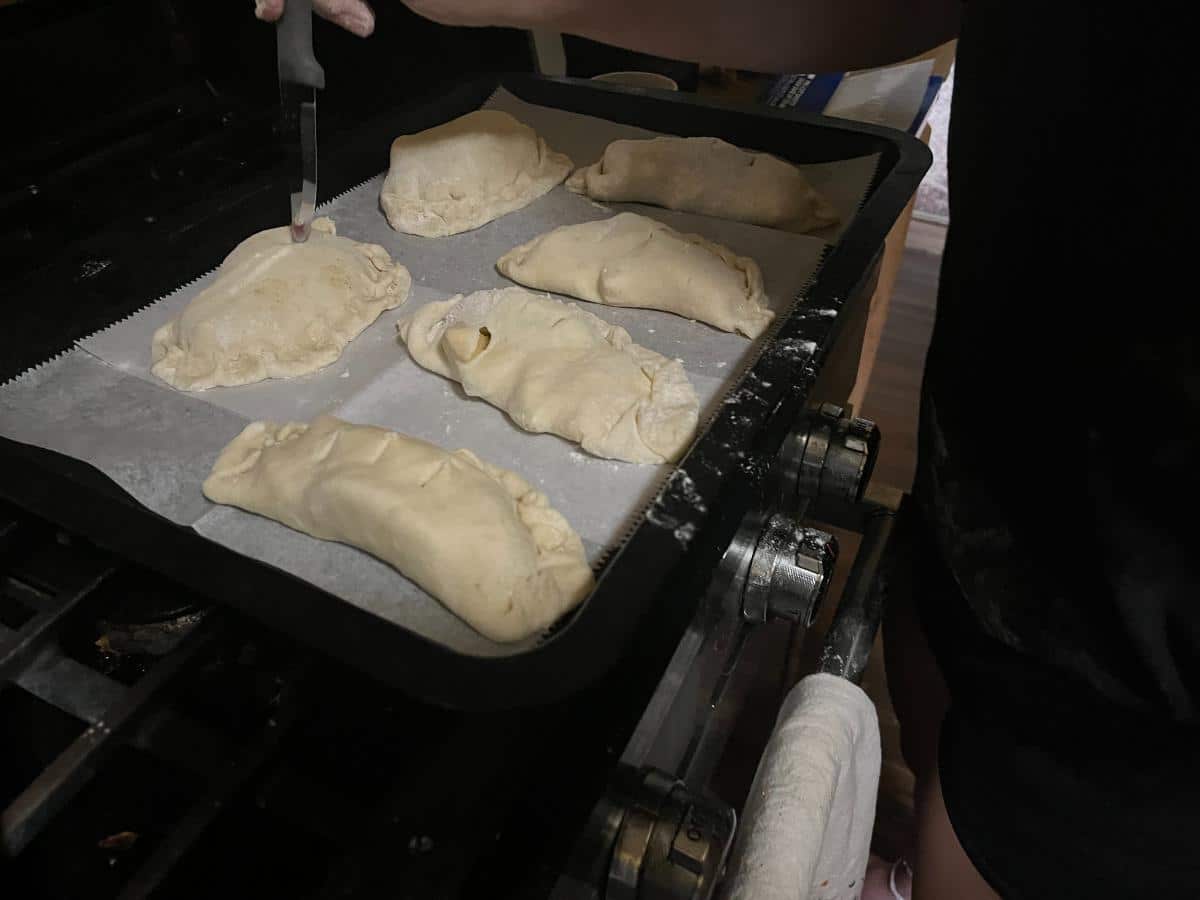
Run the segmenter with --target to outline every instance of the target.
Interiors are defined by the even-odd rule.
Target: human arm
[[[956,37],[961,0],[691,0],[403,0],[413,11],[443,24],[547,29],[577,35],[653,55],[766,72],[835,71],[873,67],[909,58]],[[314,0],[317,13],[364,37],[374,29],[374,15],[363,0]],[[256,15],[267,22],[278,19],[285,0],[256,0]]]
[[[415,12],[444,24],[472,26],[495,25],[522,28],[540,28],[569,33],[653,55],[766,72],[833,71],[874,67],[910,58],[957,36],[961,0],[736,0],[474,0],[404,0]]]

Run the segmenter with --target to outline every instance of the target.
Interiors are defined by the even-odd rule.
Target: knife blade
[[[277,24],[277,49],[281,110],[281,133],[287,159],[288,185],[290,200],[290,231],[293,242],[306,242],[315,210],[317,193],[317,153],[316,108],[317,90],[325,87],[324,71],[314,56],[312,44],[312,0],[288,0]]]

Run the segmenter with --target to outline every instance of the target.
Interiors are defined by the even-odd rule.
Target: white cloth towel
[[[728,900],[847,900],[860,897],[869,855],[881,761],[879,726],[874,704],[858,686],[836,676],[820,673],[806,676],[787,696],[759,766],[744,810],[723,893]]]

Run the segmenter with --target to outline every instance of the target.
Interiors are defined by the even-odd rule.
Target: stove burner
[[[147,655],[157,657],[169,653],[201,622],[207,613],[206,609],[196,609],[162,621],[138,623],[115,623],[102,620],[99,625],[103,632],[96,642],[97,648],[103,653]]]
[[[129,566],[116,574],[107,584],[104,592],[113,602],[105,612],[105,622],[112,626],[132,626],[169,625],[195,616],[206,610],[207,604],[178,585],[139,567]]]
[[[170,582],[144,569],[131,566],[116,573],[100,588],[93,634],[86,636],[94,648],[96,668],[125,682],[142,673],[153,660],[171,652],[194,630],[210,611],[208,606]]]

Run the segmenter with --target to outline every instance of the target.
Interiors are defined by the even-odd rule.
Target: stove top
[[[572,836],[603,787],[612,753],[594,729],[596,707],[587,700],[553,709],[467,715],[415,703],[223,609],[213,608],[152,573],[116,559],[12,507],[0,509],[0,728],[7,737],[0,749],[0,834],[5,862],[0,881],[23,898],[209,897],[233,889],[303,897],[372,897],[402,889],[405,897],[547,894]]]
[[[7,447],[39,465],[10,469],[25,507],[0,505],[0,889],[23,898],[183,898],[249,894],[302,897],[550,897],[564,872],[586,873],[579,896],[598,897],[615,839],[628,838],[644,805],[666,810],[655,835],[713,822],[714,837],[699,869],[710,892],[729,837],[729,816],[705,816],[701,792],[717,760],[742,696],[741,649],[772,626],[747,624],[740,581],[699,607],[673,601],[714,576],[705,566],[675,573],[603,676],[553,704],[489,712],[451,711],[410,698],[438,693],[406,681],[397,692],[238,613],[226,602],[251,583],[220,567],[205,598],[132,560],[156,566],[161,548],[187,548],[174,533],[155,545],[123,527],[127,498],[84,496],[85,466],[54,466],[54,503],[48,503],[47,454]],[[0,76],[30,88],[5,113],[21,139],[0,152],[0,291],[8,300],[0,341],[0,382],[206,270],[229,249],[229,237],[277,224],[279,188],[273,99],[238,84],[275,85],[271,35],[234,4],[180,4],[169,0],[30,2],[0,9]],[[336,194],[386,164],[378,154],[395,131],[381,111],[461,76],[461,59],[491,71],[528,67],[528,44],[520,33],[440,30],[391,4],[380,5],[379,38],[368,46],[331,31],[317,36],[327,70],[348,73],[323,99],[322,129],[338,150],[323,157],[322,188]],[[879,188],[860,217],[857,237],[845,239],[823,268],[822,291],[865,301],[879,243],[925,165],[892,148],[898,179]],[[768,449],[744,479],[731,479],[738,495],[700,538],[749,567],[759,552],[734,553],[746,502],[764,492],[775,452]],[[782,400],[762,404],[775,412],[758,444],[775,447],[790,431],[821,361],[815,361]],[[606,803],[615,773],[637,776],[634,788]],[[630,563],[611,592],[639,589],[642,573]],[[855,621],[847,646],[868,647],[873,628]],[[805,341],[829,337],[828,319],[803,323]],[[295,596],[262,590],[254,596],[285,605]],[[79,535],[86,532],[125,557],[95,547]],[[207,560],[179,552],[192,573]],[[34,82],[27,73],[46,70],[62,76]],[[576,842],[591,821],[598,841]],[[77,534],[51,524],[30,509],[78,529]],[[759,613],[771,612],[769,584]]]

